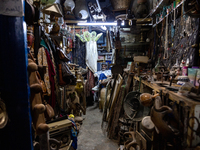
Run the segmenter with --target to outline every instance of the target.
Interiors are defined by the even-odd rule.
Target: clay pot
[[[153,101],[151,100],[154,98],[160,95],[158,94],[152,95],[148,93],[144,93],[140,95],[140,100],[141,104],[147,107],[151,106]]]

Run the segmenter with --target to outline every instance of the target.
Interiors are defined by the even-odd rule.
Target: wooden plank
[[[50,133],[51,131],[66,127],[71,126],[72,126],[72,122],[70,120],[66,119],[64,120],[55,122],[47,124],[50,129],[49,130]]]
[[[132,62],[131,65],[129,72],[129,73],[126,85],[125,90],[125,95],[128,93],[130,88],[131,82],[133,78],[133,76],[129,74],[132,72],[133,72],[135,65],[134,67],[134,62]]]
[[[110,97],[108,102],[108,106],[106,110],[106,121],[108,121],[108,116],[111,105],[113,97],[113,95],[116,83],[117,79],[117,75],[116,77],[115,75],[114,82],[111,92]]]
[[[122,106],[122,103],[125,95],[124,94],[125,90],[125,86],[123,85],[122,84],[118,98],[116,102],[116,103],[113,113],[113,117],[110,117],[113,119],[110,119],[110,123],[107,124],[111,126],[109,131],[108,133],[108,137],[110,138],[114,138],[114,134],[116,134],[115,131],[116,127],[118,126],[118,122]]]
[[[113,110],[113,104],[117,102],[116,101],[118,97],[121,86],[123,82],[123,80],[120,74],[119,74],[117,79],[118,85],[116,86],[115,87],[116,90],[113,91],[117,91],[113,93],[113,99],[111,103],[111,106],[109,111],[108,118],[110,118],[111,113]]]

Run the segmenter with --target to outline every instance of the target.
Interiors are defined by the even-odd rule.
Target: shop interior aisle
[[[76,150],[116,150],[118,149],[118,145],[115,141],[108,139],[105,133],[101,128],[102,116],[102,112],[100,112],[99,108],[94,106],[91,106],[87,108],[87,113],[82,117],[84,118],[83,123],[80,129],[78,137],[78,149]]]

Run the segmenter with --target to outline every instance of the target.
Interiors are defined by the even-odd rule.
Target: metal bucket
[[[121,10],[128,9],[128,8],[130,5],[131,0],[110,0],[112,5],[115,11],[116,10]]]

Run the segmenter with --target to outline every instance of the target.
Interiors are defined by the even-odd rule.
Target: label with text
[[[22,17],[24,13],[23,12],[23,0],[0,0],[0,14],[10,16],[15,16]]]

